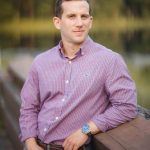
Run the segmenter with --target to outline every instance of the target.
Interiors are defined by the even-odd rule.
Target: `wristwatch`
[[[84,124],[82,127],[82,133],[83,133],[89,136],[92,136],[92,134],[90,130],[90,126],[88,124]]]

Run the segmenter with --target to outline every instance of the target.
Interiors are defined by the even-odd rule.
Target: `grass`
[[[43,34],[44,32],[44,34],[48,32],[51,33],[55,33],[56,31],[52,23],[53,22],[47,19],[43,20],[33,20],[27,19],[23,19],[21,20],[13,20],[2,24],[1,23],[0,32],[6,32],[17,33],[15,34],[20,33],[24,34],[33,33],[38,33]]]
[[[52,19],[40,19],[36,20],[32,19],[23,19],[19,20],[15,19],[14,20],[5,22],[6,23],[1,23],[0,28],[0,32],[2,32],[19,33],[25,34],[32,33],[37,33],[44,34],[49,33],[53,34],[57,32],[52,22]],[[141,20],[133,18],[126,18],[121,17],[117,18],[113,18],[109,19],[110,18],[104,18],[98,19],[98,18],[93,21],[93,26],[92,31],[97,32],[95,31],[106,30],[117,31],[128,30],[132,30],[138,28],[150,28],[150,21],[149,19],[145,19]]]
[[[150,74],[150,69],[147,71],[146,72],[142,70],[135,68],[132,64],[128,64],[129,69],[131,73],[131,75],[133,78],[136,84],[137,91],[137,95],[138,103],[139,104],[144,107],[150,109],[150,105],[149,100],[150,94],[149,90],[150,92],[150,84],[149,86],[150,80],[149,78]]]

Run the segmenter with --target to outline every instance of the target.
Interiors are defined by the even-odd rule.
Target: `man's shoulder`
[[[43,52],[38,54],[34,59],[34,62],[44,62],[48,60],[50,60],[58,55],[56,55],[57,51],[57,46],[54,47]]]
[[[97,56],[109,59],[112,58],[113,59],[119,56],[120,56],[120,54],[112,50],[111,49],[104,46],[98,43],[95,43],[95,44],[94,48]]]

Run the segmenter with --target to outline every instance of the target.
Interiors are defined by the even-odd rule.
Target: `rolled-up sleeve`
[[[120,55],[116,54],[115,54],[107,70],[107,75],[105,84],[105,88],[107,95],[107,100],[109,100],[109,105],[105,111],[103,113],[93,117],[92,120],[101,131],[104,132],[110,129],[117,127],[118,125],[130,120],[136,117],[137,113],[137,98],[135,84],[128,72],[127,66],[126,65]]]

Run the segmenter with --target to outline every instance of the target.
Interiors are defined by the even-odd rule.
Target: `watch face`
[[[83,124],[82,131],[84,134],[88,134],[90,132],[90,128],[88,124],[85,124],[84,126]]]

